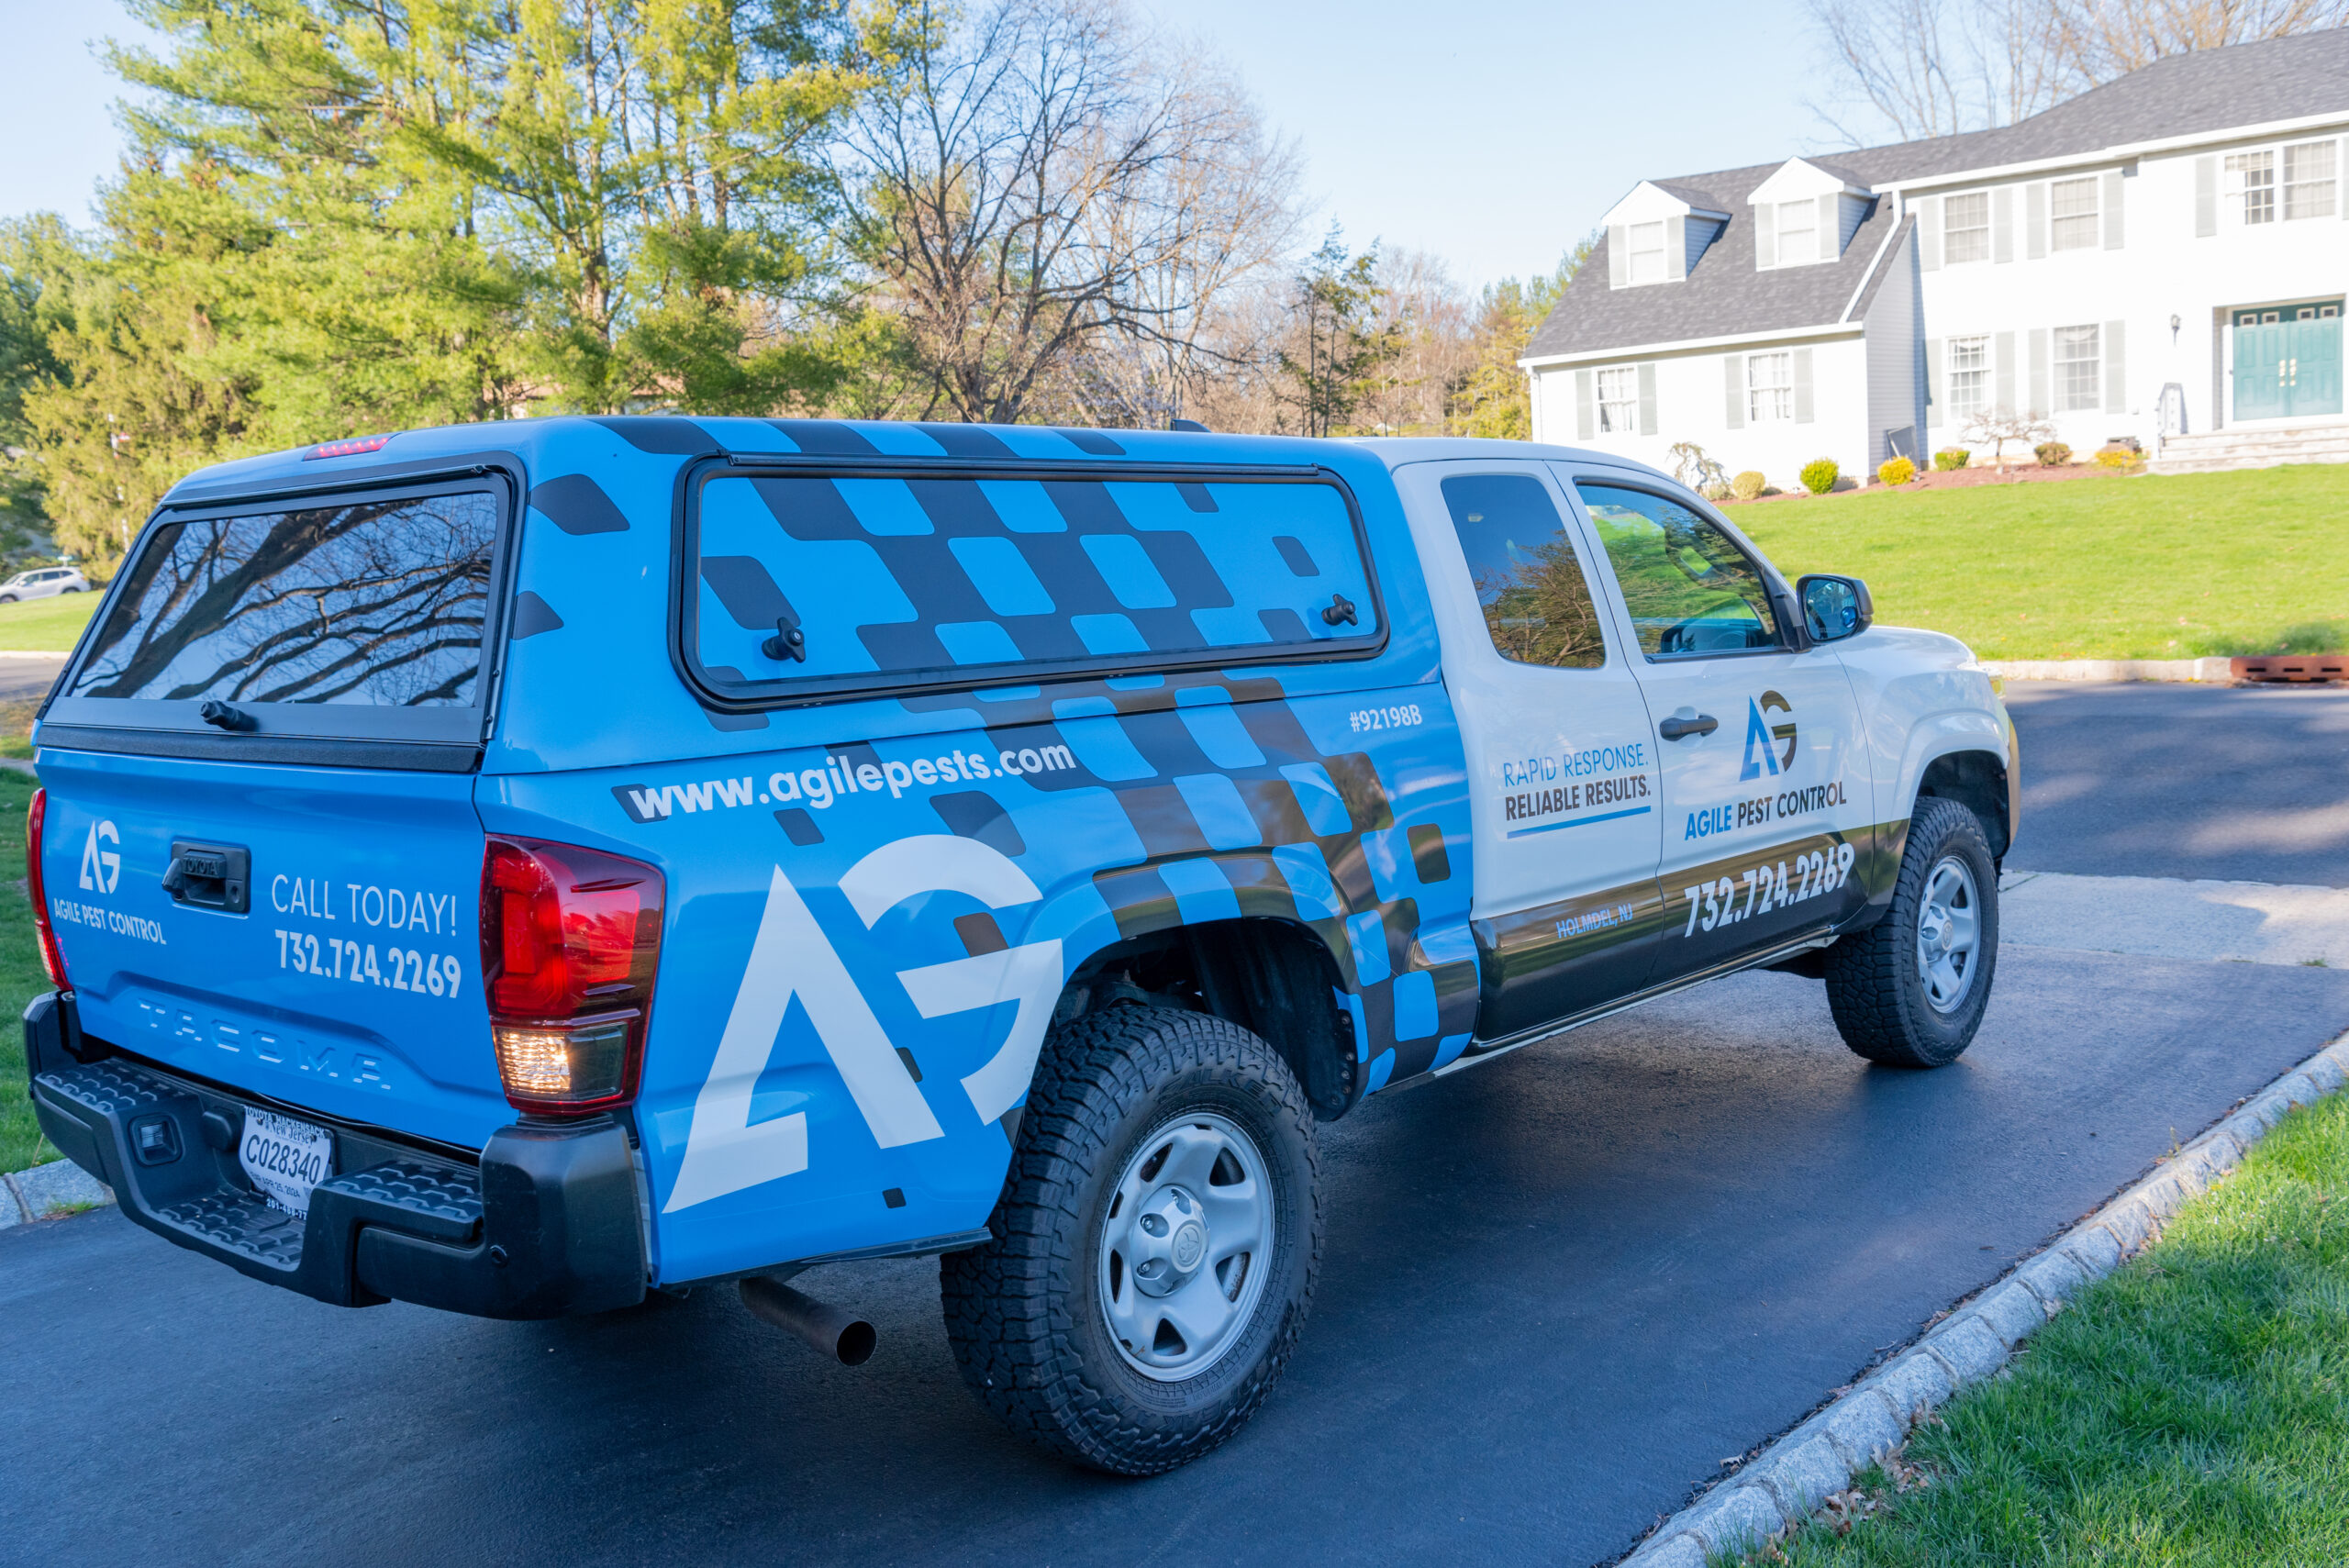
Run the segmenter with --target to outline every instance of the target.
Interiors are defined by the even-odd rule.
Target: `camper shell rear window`
[[[684,515],[679,651],[695,684],[714,706],[755,707],[929,687],[1017,684],[1073,676],[1369,655],[1386,641],[1382,613],[1354,501],[1334,477],[1314,471],[986,470],[898,472],[801,467],[775,470],[716,465],[689,482]]]
[[[479,479],[165,513],[146,529],[45,717],[52,723],[209,733],[478,744],[484,732],[490,638],[509,500],[499,478]],[[229,724],[203,717],[207,703],[234,709]]]

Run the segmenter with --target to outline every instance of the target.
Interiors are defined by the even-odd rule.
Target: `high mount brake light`
[[[590,849],[532,840],[492,837],[485,846],[480,910],[483,970],[495,1052],[507,1098],[517,1109],[551,1116],[586,1114],[630,1103],[637,1090],[661,938],[665,883],[651,865]]]
[[[322,443],[305,452],[303,462],[370,453],[379,450],[393,438],[390,434]]]
[[[33,909],[41,958],[50,980],[61,989],[71,989],[65,964],[54,932],[45,892],[42,864],[46,796],[45,787],[35,790],[28,809],[26,830],[27,885]]]

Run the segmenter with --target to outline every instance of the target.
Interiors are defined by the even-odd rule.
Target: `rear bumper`
[[[495,1318],[540,1318],[629,1307],[644,1296],[647,1269],[637,1176],[626,1129],[609,1118],[575,1124],[514,1124],[495,1133],[475,1164],[353,1128],[335,1128],[336,1173],[316,1188],[306,1221],[270,1206],[249,1184],[236,1153],[247,1108],[275,1108],[97,1048],[80,1035],[70,994],[38,996],[24,1016],[31,1097],[44,1135],[64,1154],[115,1190],[124,1214],[146,1229],[253,1277],[334,1305],[366,1306],[395,1299]]]

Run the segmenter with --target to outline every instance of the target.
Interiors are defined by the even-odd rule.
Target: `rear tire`
[[[17,602],[17,596],[12,594],[0,595],[0,604],[12,604]]]
[[[1827,990],[1837,1029],[1854,1052],[1880,1064],[1919,1069],[1944,1066],[1964,1053],[1979,1027],[1994,978],[1998,934],[1997,873],[1982,826],[1970,810],[1947,798],[1923,797],[1914,810],[1890,907],[1873,928],[1844,938],[1826,951]]]
[[[1318,1152],[1309,1105],[1286,1063],[1262,1039],[1221,1018],[1169,1008],[1126,1006],[1077,1018],[1048,1040],[1019,1129],[1005,1189],[990,1221],[991,1243],[941,1259],[945,1322],[962,1375],[980,1402],[1015,1431],[1059,1456],[1115,1474],[1162,1473],[1207,1453],[1238,1431],[1267,1396],[1293,1351],[1308,1310],[1322,1245]]]

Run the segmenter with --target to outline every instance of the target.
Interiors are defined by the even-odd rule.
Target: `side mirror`
[[[1801,576],[1797,584],[1806,628],[1814,644],[1848,639],[1868,628],[1873,620],[1873,601],[1865,584],[1857,578],[1821,574]]]

